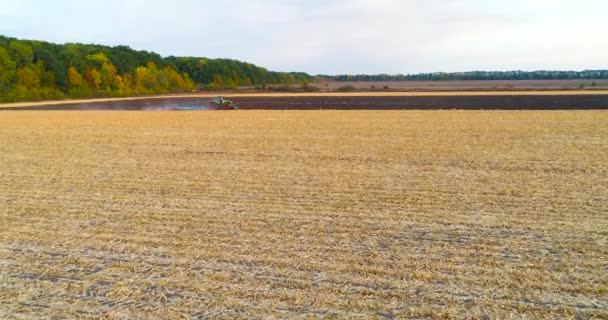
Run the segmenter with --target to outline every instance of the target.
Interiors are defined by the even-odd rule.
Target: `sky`
[[[165,56],[201,56],[213,58],[231,58],[249,62],[277,71],[301,71],[313,74],[328,74],[452,72],[480,70],[565,70],[608,69],[608,1],[604,0],[307,0],[37,0],[0,0],[0,35],[60,43],[71,42],[92,43],[108,45],[127,45],[135,49],[153,51]]]

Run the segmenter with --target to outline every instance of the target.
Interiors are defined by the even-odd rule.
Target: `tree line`
[[[249,63],[228,59],[213,59],[190,57],[177,57],[171,56],[165,59],[165,62],[184,72],[186,72],[198,83],[208,90],[229,89],[236,89],[237,87],[264,86],[274,84],[297,84],[306,83],[314,80],[313,77],[305,73],[299,73],[293,72],[289,73],[268,71],[267,69]]]
[[[199,57],[162,57],[157,53],[132,49],[127,46],[107,46],[75,43],[57,44],[42,41],[22,40],[0,35],[0,101],[55,99],[70,97],[82,97],[125,96],[182,92],[192,92],[200,89],[207,90],[233,89],[240,87],[274,88],[270,85],[288,85],[301,84],[305,86],[316,79],[339,81],[405,81],[500,80],[551,80],[608,79],[608,70],[562,71],[482,71],[447,73],[395,74],[359,75],[320,75],[315,78],[305,73],[296,73],[274,72],[249,63],[228,59],[211,59]]]
[[[70,97],[84,97],[125,96],[182,92],[190,92],[200,89],[217,90],[247,86],[255,86],[273,84],[293,84],[311,81],[312,77],[304,73],[290,73],[272,72],[252,64],[226,59],[214,59],[187,57],[170,57],[164,58],[153,52],[135,50],[125,46],[107,46],[75,43],[57,44],[42,41],[24,40],[0,36],[0,101],[9,101],[55,99]]]
[[[365,74],[349,75],[321,75],[317,77],[325,80],[338,81],[456,81],[479,80],[572,80],[595,79],[608,79],[608,70],[561,71],[542,71],[482,71],[462,72],[446,73],[442,72],[432,73],[408,74],[383,74],[369,75]]]

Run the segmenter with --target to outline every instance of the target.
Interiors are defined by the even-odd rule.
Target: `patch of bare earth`
[[[608,111],[280,111],[190,112],[7,111],[0,113],[0,318],[369,318],[386,319],[409,318],[608,318]]]

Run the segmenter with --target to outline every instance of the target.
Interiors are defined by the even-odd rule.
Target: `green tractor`
[[[232,110],[237,109],[237,107],[232,101],[227,99],[222,96],[218,96],[212,100],[211,104],[214,105],[215,109],[220,110]]]

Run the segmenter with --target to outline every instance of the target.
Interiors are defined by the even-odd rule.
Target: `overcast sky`
[[[364,73],[412,73],[441,71],[558,69],[563,70],[608,69],[608,0],[213,0],[38,0],[0,0],[0,34],[14,37],[63,43],[76,42],[112,45],[126,44],[134,48],[158,52],[162,55],[221,57],[239,59],[280,71],[305,71],[313,74]]]

